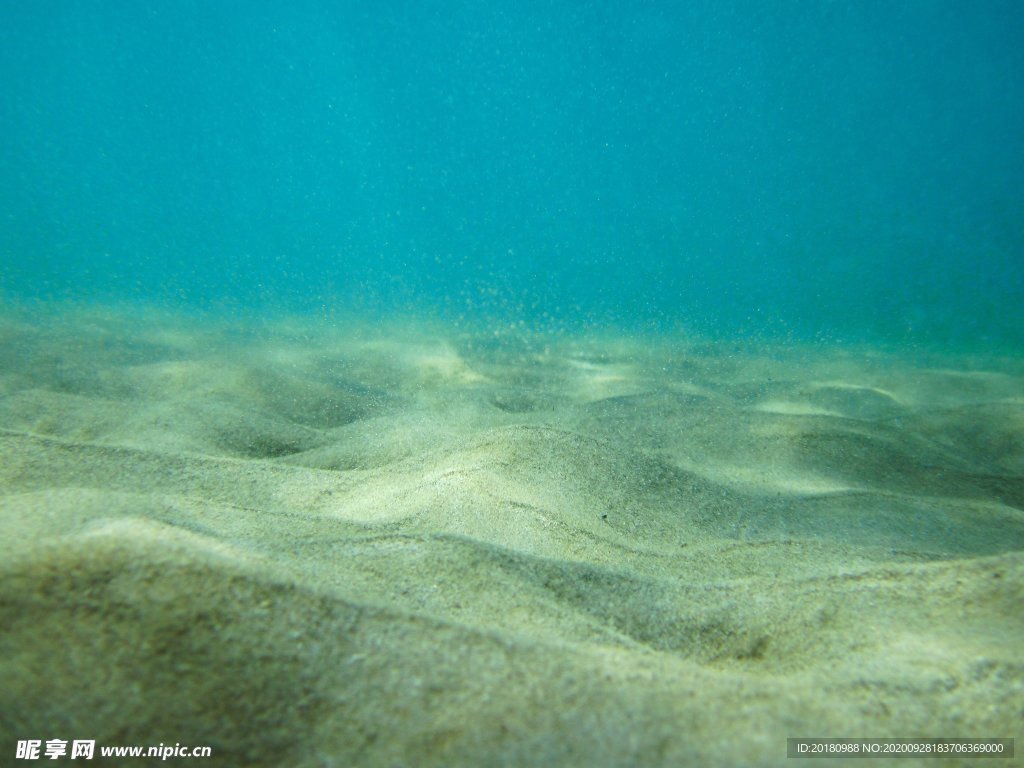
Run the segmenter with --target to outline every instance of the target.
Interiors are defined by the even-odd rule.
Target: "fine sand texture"
[[[1017,759],[982,761],[994,767],[1024,764],[1024,366],[1020,359],[830,346],[709,342],[679,334],[647,337],[341,320],[226,320],[132,308],[36,307],[7,310],[0,318],[0,764],[11,765],[18,739],[91,739],[98,745],[209,745],[209,760],[101,760],[91,764],[259,766],[787,766],[786,737],[1016,737]],[[801,765],[976,765],[977,758],[796,761]]]

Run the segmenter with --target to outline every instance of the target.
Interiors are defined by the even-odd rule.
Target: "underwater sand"
[[[209,744],[214,758],[161,763],[243,766],[783,766],[789,737],[1015,737],[1024,750],[1024,368],[1022,360],[945,355],[900,356],[869,347],[745,346],[688,339],[552,335],[438,326],[283,320],[242,326],[151,311],[68,308],[60,315],[9,311],[0,323],[0,750],[12,757],[17,739],[95,739],[98,744]],[[891,760],[894,765],[971,765],[971,760]]]

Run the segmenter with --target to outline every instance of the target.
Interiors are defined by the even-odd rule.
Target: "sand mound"
[[[906,358],[873,350],[769,350],[756,353],[676,341],[456,333],[446,328],[336,328],[291,322],[243,329],[170,317],[77,310],[57,319],[8,316],[0,322],[0,740],[10,755],[18,738],[87,738],[106,745],[209,744],[215,765],[779,765],[785,760],[786,736],[1022,736],[1024,669],[1024,365],[1009,359]]]

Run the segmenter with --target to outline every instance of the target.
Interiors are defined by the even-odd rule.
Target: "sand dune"
[[[50,316],[37,309],[0,318],[0,730],[5,751],[19,738],[88,738],[104,744],[212,745],[215,765],[261,766],[396,765],[780,765],[791,736],[1024,737],[1024,365],[1019,360],[842,348],[748,348],[682,339],[473,332],[421,323],[388,327],[293,320],[244,325],[158,313],[75,308]]]

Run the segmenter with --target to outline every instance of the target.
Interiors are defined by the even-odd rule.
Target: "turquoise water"
[[[539,326],[692,329],[710,335],[790,334],[800,337],[1014,348],[1024,340],[1024,27],[1018,2],[494,2],[296,3],[3,0],[0,7],[0,287],[6,298],[162,303],[182,307],[319,312],[343,308],[382,315],[409,309],[468,323],[517,321]]]

